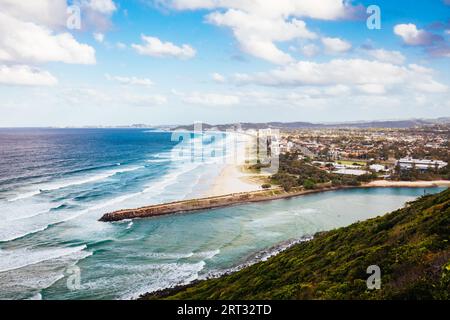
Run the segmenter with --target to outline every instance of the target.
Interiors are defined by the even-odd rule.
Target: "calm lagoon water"
[[[175,161],[171,155],[179,145],[171,140],[170,133],[131,129],[0,129],[0,299],[127,299],[136,297],[142,293],[188,282],[212,273],[222,272],[245,262],[256,253],[286,242],[383,214],[398,208],[424,193],[424,189],[405,188],[391,189],[360,189],[336,191],[262,203],[250,204],[201,212],[114,223],[97,222],[102,214],[111,210],[199,196],[209,187],[221,170],[221,166],[216,163],[205,162]],[[213,155],[217,142],[206,142],[207,153]],[[432,188],[425,192],[439,192],[441,188]]]

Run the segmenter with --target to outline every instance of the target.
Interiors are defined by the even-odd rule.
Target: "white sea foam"
[[[87,184],[99,181],[104,180],[111,177],[121,173],[129,172],[144,168],[143,166],[133,166],[133,167],[110,170],[98,174],[80,178],[73,178],[65,180],[48,183],[40,184],[32,187],[36,189],[29,191],[24,191],[20,194],[10,199],[9,201],[12,202],[36,196],[44,192],[53,191],[69,187],[80,185]]]
[[[0,299],[37,299],[42,298],[41,291],[51,286],[65,276],[65,271],[69,267],[76,265],[81,260],[93,254],[85,249],[67,254],[62,253],[59,257],[55,257],[51,259],[35,258],[43,261],[33,264],[29,264],[20,268],[2,272],[1,279],[2,290],[0,290]],[[18,256],[24,252],[17,251]],[[46,249],[40,249],[45,251]]]
[[[220,249],[216,249],[216,250],[205,251],[196,253],[193,254],[194,257],[200,257],[204,259],[211,259],[220,253]]]
[[[28,299],[26,300],[42,300],[42,296],[41,293],[37,293]]]
[[[20,205],[12,207],[5,211],[9,220],[15,220],[5,225],[0,221],[0,242],[9,241],[46,230],[49,226],[73,220],[88,213],[94,212],[100,216],[107,211],[152,204],[164,201],[172,201],[184,199],[193,192],[194,188],[193,184],[199,183],[201,176],[205,176],[203,171],[189,177],[189,183],[183,184],[179,183],[182,176],[186,176],[207,163],[206,161],[185,161],[172,164],[172,170],[156,180],[144,185],[143,190],[108,199],[97,202],[84,209],[73,210],[50,211],[64,203],[41,203],[29,202],[19,201]],[[75,179],[34,186],[40,189],[21,196],[21,201],[27,197],[32,197],[43,191],[52,191],[77,185],[90,183],[110,177],[116,174],[145,168],[141,166],[133,166],[110,170],[97,175],[85,177],[81,179]],[[171,158],[171,150],[154,155],[155,160],[166,160]],[[35,208],[47,204],[39,211],[24,211],[25,207]],[[15,197],[8,203],[15,204],[19,197]],[[211,148],[215,148],[214,144],[210,144]],[[201,141],[198,136],[197,141]]]
[[[0,272],[3,272],[13,270],[40,263],[49,260],[58,258],[80,252],[86,249],[85,245],[80,246],[64,248],[33,249],[23,248],[19,249],[7,250],[0,250]]]
[[[185,263],[181,264],[175,263],[165,264],[161,264],[150,266],[151,275],[137,281],[131,282],[137,285],[136,287],[132,287],[122,293],[119,298],[125,300],[138,298],[142,294],[180,285],[185,285],[199,278],[199,274],[204,268],[206,264],[203,260],[197,263]]]
[[[35,226],[27,226],[26,228],[22,229],[20,228],[8,229],[2,228],[0,225],[0,242],[6,242],[14,240],[39,232],[46,230],[49,226],[49,224],[43,224],[45,225]]]

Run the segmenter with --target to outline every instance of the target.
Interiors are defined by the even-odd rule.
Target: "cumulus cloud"
[[[114,81],[124,85],[148,86],[152,86],[154,84],[150,79],[146,78],[131,77],[117,76],[112,76],[108,74],[105,75],[105,76],[107,80]]]
[[[348,1],[336,0],[323,0],[319,1],[313,0],[279,0],[275,1],[259,0],[242,0],[238,1],[234,0],[160,0],[159,3],[162,3],[169,7],[180,10],[213,9],[235,9],[253,13],[259,16],[270,17],[277,17],[300,16],[316,19],[333,20],[349,17],[353,9],[348,3]]]
[[[52,86],[57,84],[57,79],[52,75],[48,72],[37,68],[33,68],[29,66],[25,65],[16,65],[10,66],[4,65],[0,65],[0,84],[13,85],[40,86]]]
[[[394,33],[402,38],[403,42],[408,45],[415,46],[425,46],[430,45],[436,40],[436,36],[429,32],[418,28],[415,24],[410,23],[408,24],[399,24],[394,27]]]
[[[329,62],[321,63],[302,61],[267,72],[257,73],[252,75],[244,74],[239,74],[235,75],[235,82],[243,84],[250,83],[269,86],[325,86],[340,85],[351,86],[367,93],[383,93],[390,89],[396,89],[409,88],[432,93],[445,92],[449,89],[444,85],[434,80],[428,69],[416,65],[405,67],[378,61],[371,61],[360,59],[336,59]]]
[[[288,21],[281,19],[274,19],[261,16],[234,9],[231,9],[224,13],[218,12],[211,13],[206,17],[207,21],[218,26],[223,26],[231,28],[235,37],[237,40],[241,49],[248,54],[267,60],[274,63],[281,64],[292,62],[293,58],[288,54],[279,49],[274,42],[282,42],[292,40],[297,38],[308,39],[313,39],[317,37],[316,34],[307,29],[305,22],[294,18]]]
[[[317,45],[313,44],[306,44],[308,45],[304,45],[300,50],[304,56],[305,55],[307,57],[313,57],[317,55],[320,51],[319,47]]]
[[[66,0],[50,0],[28,1],[6,0],[0,0],[0,4],[1,12],[26,22],[31,22],[48,27],[60,27],[65,25],[67,16],[66,15],[67,5]]]
[[[385,62],[402,65],[404,63],[406,58],[404,56],[401,52],[397,51],[391,51],[383,49],[370,49],[366,51],[368,55],[380,61]]]
[[[409,24],[399,24],[394,27],[394,33],[402,38],[403,42],[407,45],[414,46],[420,46],[424,47],[426,52],[431,56],[436,57],[450,57],[450,46],[445,40],[442,36],[438,35],[422,29],[418,29],[416,25],[411,23]]]
[[[132,48],[134,48],[138,54],[145,55],[155,57],[173,57],[181,59],[188,59],[193,58],[196,54],[196,50],[189,45],[185,44],[178,46],[170,42],[164,42],[159,39],[158,38],[144,35],[141,35],[141,38],[144,44],[132,44]]]
[[[355,7],[350,6],[349,1],[335,0],[323,0],[319,1],[311,0],[280,0],[276,1],[258,0],[161,0],[157,2],[177,10],[193,10],[204,9],[214,11],[206,16],[206,21],[213,24],[231,29],[242,51],[254,56],[276,64],[285,64],[295,61],[292,57],[277,46],[277,42],[284,42],[296,39],[313,39],[317,37],[314,33],[308,30],[304,21],[299,19],[303,17],[315,19],[332,20],[347,18],[355,13]]]
[[[440,43],[439,45],[428,48],[426,49],[427,53],[434,57],[439,57],[450,58],[450,45],[449,45],[446,43]]]
[[[348,42],[339,38],[338,38],[325,37],[321,39],[321,41],[325,48],[325,52],[333,54],[336,53],[343,53],[348,51],[351,49],[352,45]]]
[[[45,0],[28,2],[9,0],[0,0],[1,11],[0,16],[0,62],[6,63],[2,68],[4,74],[10,74],[10,84],[52,85],[57,83],[56,79],[49,73],[30,65],[52,62],[59,62],[71,64],[96,64],[95,49],[88,45],[80,43],[69,33],[60,31],[65,26],[67,17],[67,3],[63,0]],[[8,79],[4,77],[2,84],[8,83]],[[12,75],[15,71],[18,75]]]
[[[70,33],[65,33],[56,34],[49,29],[45,27],[37,25],[31,22],[24,22],[0,12],[0,61],[19,62],[35,62],[39,63],[46,62],[62,62],[76,64],[93,64],[96,62],[95,57],[95,50],[90,46],[77,42]]]
[[[82,5],[94,11],[96,11],[100,13],[109,15],[116,11],[117,9],[116,5],[115,4],[112,0],[84,0],[83,2],[82,0]]]

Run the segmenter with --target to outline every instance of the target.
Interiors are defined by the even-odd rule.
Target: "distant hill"
[[[450,123],[450,118],[438,118],[440,119],[426,120],[421,119],[405,120],[370,121],[335,123],[321,123],[299,122],[278,122],[256,123],[239,123],[243,130],[252,129],[261,129],[265,128],[282,129],[307,129],[340,128],[410,128],[428,125]],[[229,128],[236,126],[236,124],[221,124],[219,125],[203,124],[203,130],[218,130],[223,131]],[[175,130],[183,130],[192,131],[195,127],[192,125],[181,126],[175,127]]]
[[[440,194],[425,196],[409,204],[404,208],[383,216],[327,232],[317,234],[313,240],[296,245],[264,262],[256,264],[233,274],[200,282],[190,286],[148,295],[146,299],[164,298],[173,299],[450,299],[450,188]],[[369,265],[378,265],[381,269],[381,290],[367,290],[366,280],[369,276],[366,271]]]

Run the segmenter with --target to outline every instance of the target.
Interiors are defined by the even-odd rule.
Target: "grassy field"
[[[365,166],[366,164],[366,162],[362,161],[358,161],[342,160],[338,160],[340,161],[336,161],[336,163],[344,165],[352,165],[357,164],[355,165]]]

